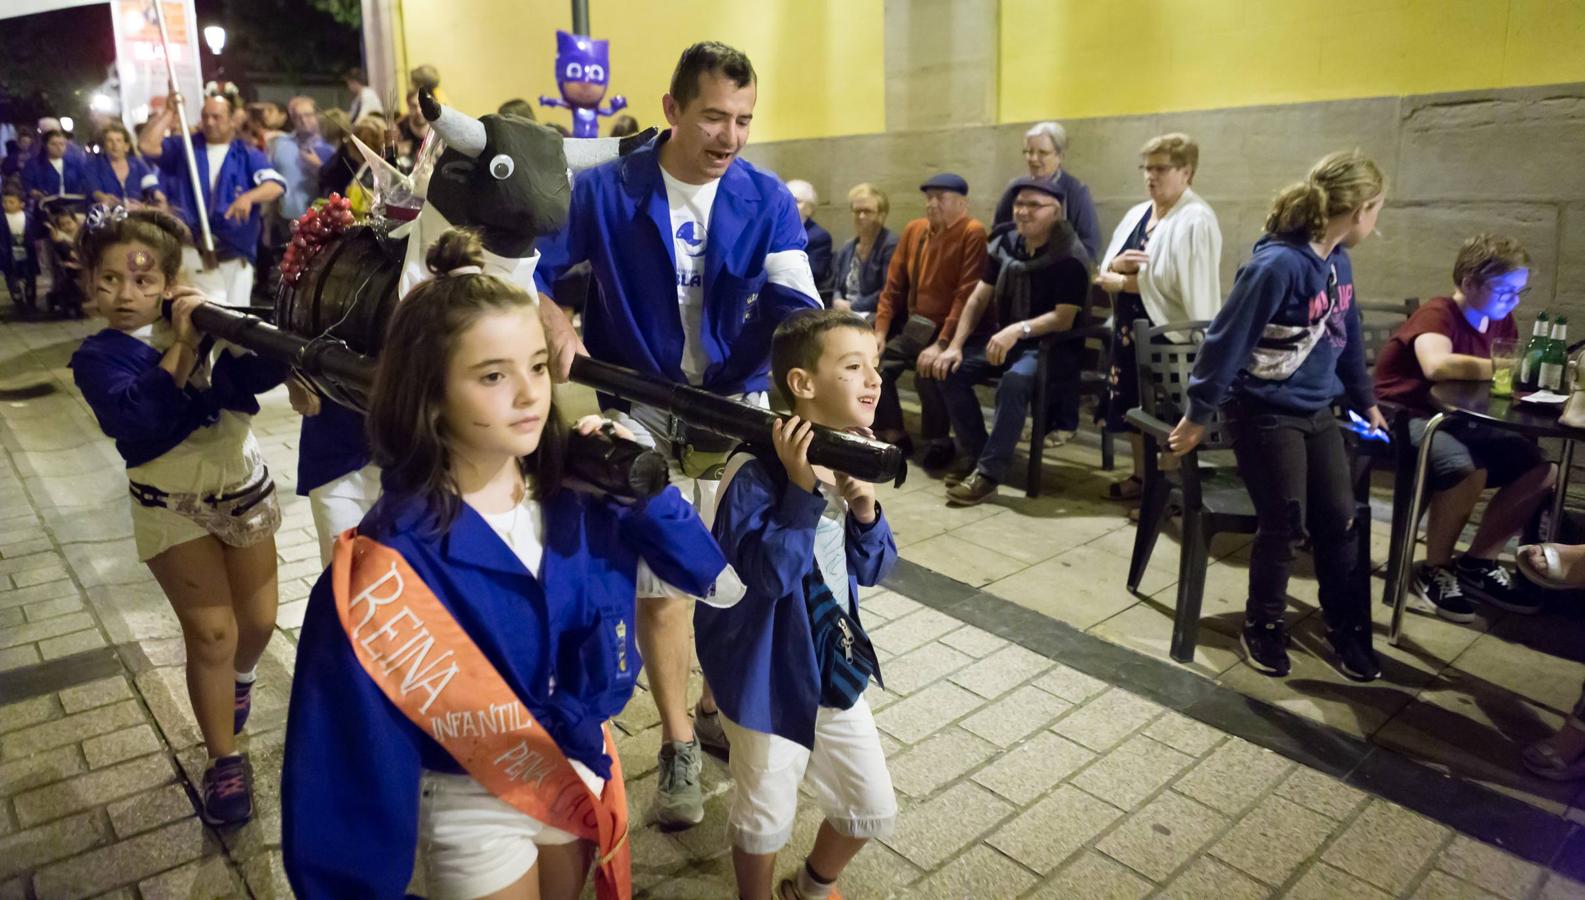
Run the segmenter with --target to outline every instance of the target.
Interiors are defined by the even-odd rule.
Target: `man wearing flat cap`
[[[981,277],[949,337],[948,347],[936,357],[930,376],[943,384],[953,431],[965,463],[947,475],[949,504],[975,505],[994,495],[998,485],[1005,480],[1034,394],[1040,337],[1082,325],[1090,288],[1090,265],[1081,239],[1063,215],[1064,192],[1058,183],[1044,178],[1024,177],[1011,185],[1013,227],[999,226],[992,235]],[[1079,378],[1081,345],[1061,345],[1052,356],[1050,378],[1058,383]],[[992,427],[988,435],[973,386],[999,374]],[[985,338],[985,322],[996,324]]]
[[[916,368],[916,383],[921,405],[921,463],[928,469],[945,469],[955,458],[940,381],[933,378],[936,360],[958,331],[959,319],[984,270],[987,252],[987,232],[982,224],[968,215],[968,184],[960,175],[940,172],[919,186],[925,197],[925,216],[907,224],[890,263],[886,284],[879,299],[874,326],[881,353],[882,394],[877,406],[874,429],[879,438],[910,450],[896,388],[896,381],[908,368]],[[989,318],[980,324],[982,330],[993,324]]]

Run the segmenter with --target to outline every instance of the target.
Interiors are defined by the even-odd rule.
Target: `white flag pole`
[[[206,200],[198,170],[189,122],[171,54],[171,47],[162,0],[152,0],[154,7],[171,89],[169,102],[173,103],[177,113],[184,152],[191,184],[202,241],[200,248],[204,269],[209,270],[217,266],[214,241],[210,227]]]

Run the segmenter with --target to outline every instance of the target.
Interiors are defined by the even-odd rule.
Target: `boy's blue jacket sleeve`
[[[1187,393],[1189,405],[1186,415],[1193,422],[1203,424],[1213,416],[1239,372],[1245,368],[1266,327],[1288,296],[1285,274],[1274,267],[1249,264],[1239,272],[1227,301],[1215,317],[1198,352]]]
[[[706,595],[726,565],[725,557],[694,509],[674,486],[668,486],[661,494],[651,499],[641,508],[629,508],[623,515],[621,528],[622,534],[658,577],[692,595]]]
[[[789,480],[779,493],[758,460],[745,463],[734,476],[719,503],[714,532],[721,547],[730,549],[729,562],[749,591],[771,599],[802,594],[802,578],[810,569],[814,556],[815,530],[827,501],[819,494],[805,491]]]
[[[282,783],[282,847],[287,875],[297,896],[305,898],[402,898],[411,877],[418,829],[421,765],[418,744],[409,735],[411,724],[384,696],[358,663],[337,615],[328,570],[313,589],[298,646],[286,738]]]
[[[875,520],[868,524],[861,523],[850,511],[846,519],[845,537],[846,559],[849,574],[853,576],[859,585],[873,586],[879,583],[893,567],[898,555],[896,545],[888,524],[877,503]]]

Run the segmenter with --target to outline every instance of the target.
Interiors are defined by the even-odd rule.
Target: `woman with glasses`
[[[885,228],[889,205],[888,196],[874,185],[866,182],[854,186],[848,194],[855,236],[837,251],[831,267],[832,295],[831,305],[836,309],[849,310],[873,317],[881,291],[884,287],[891,258],[898,245],[899,236]]]
[[[1069,144],[1065,130],[1057,121],[1038,122],[1025,133],[1023,141],[1023,159],[1028,170],[1026,176],[1047,180],[1067,198],[1064,208],[1065,218],[1077,234],[1090,260],[1094,261],[1100,248],[1100,229],[1098,216],[1088,187],[1062,167]],[[996,208],[993,218],[993,227],[1012,223],[1016,185],[1025,175],[1010,182]]]
[[[1108,487],[1107,498],[1126,501],[1138,498],[1142,490],[1143,442],[1124,419],[1128,410],[1139,405],[1139,389],[1135,365],[1134,322],[1142,318],[1155,325],[1214,318],[1222,304],[1219,275],[1222,238],[1216,214],[1190,187],[1198,166],[1198,146],[1187,134],[1171,133],[1153,138],[1142,147],[1140,169],[1149,199],[1131,208],[1117,227],[1102,261],[1096,282],[1112,296],[1114,328],[1106,428],[1114,432],[1130,432],[1134,464],[1133,475]]]
[[[1424,610],[1456,623],[1475,619],[1474,600],[1512,612],[1535,613],[1542,604],[1537,592],[1523,588],[1496,559],[1508,540],[1528,524],[1554,487],[1556,471],[1532,438],[1468,421],[1452,420],[1436,432],[1431,449],[1425,563],[1416,570],[1412,585]],[[1464,242],[1451,272],[1455,289],[1451,297],[1435,297],[1421,305],[1380,351],[1375,372],[1379,397],[1411,410],[1409,437],[1416,448],[1421,444],[1428,419],[1434,412],[1428,395],[1435,381],[1492,379],[1492,345],[1500,339],[1516,341],[1519,334],[1513,313],[1528,289],[1530,259],[1525,249],[1511,238],[1481,233]],[[1484,489],[1496,488],[1467,551],[1455,560],[1454,547]]]

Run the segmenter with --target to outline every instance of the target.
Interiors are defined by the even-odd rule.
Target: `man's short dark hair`
[[[873,328],[865,318],[851,311],[832,309],[803,310],[790,316],[777,326],[773,335],[771,351],[772,383],[790,406],[794,402],[787,380],[788,375],[794,368],[814,372],[824,351],[825,335],[838,328],[853,328],[872,334]]]
[[[499,115],[514,115],[533,121],[537,121],[537,116],[531,103],[524,98],[514,98],[502,103],[498,110]]]
[[[745,53],[719,42],[707,41],[697,43],[684,50],[673,73],[669,92],[681,110],[701,93],[700,77],[707,73],[728,78],[739,88],[747,87],[757,81],[753,66]]]
[[[367,85],[368,83],[365,73],[360,67],[353,67],[346,70],[343,76],[343,80],[350,80],[357,81],[358,83]]]

